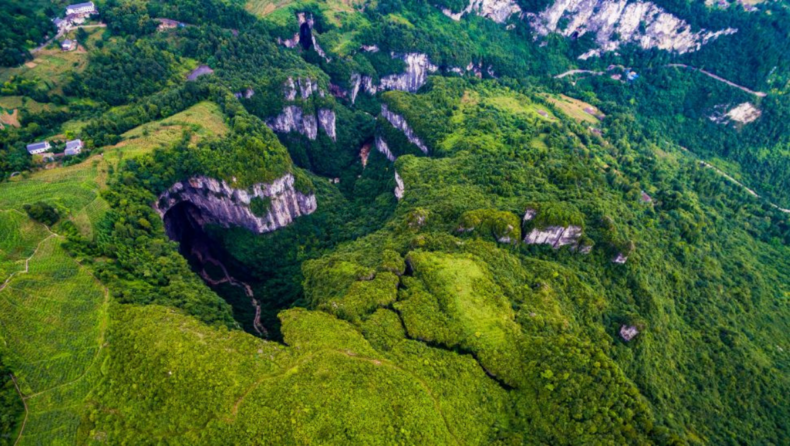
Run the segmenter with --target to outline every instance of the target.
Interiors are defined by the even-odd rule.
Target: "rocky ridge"
[[[287,105],[280,114],[266,121],[267,125],[274,131],[280,133],[298,132],[311,140],[317,139],[319,127],[333,140],[336,141],[336,116],[333,110],[326,108],[320,108],[314,113],[304,113],[302,107],[295,105]],[[303,100],[309,99],[314,94],[318,94],[321,98],[325,97],[325,93],[314,80],[307,78],[299,78],[295,80],[289,77],[285,83],[284,90],[284,96],[287,101],[295,101],[297,96]]]
[[[488,18],[497,23],[504,24],[513,14],[520,14],[523,10],[512,0],[470,0],[466,8],[456,14],[446,8],[442,8],[442,13],[458,22],[464,15],[472,13],[482,17]]]
[[[351,88],[350,97],[353,104],[360,91],[373,95],[380,91],[395,90],[407,91],[413,93],[425,84],[428,74],[438,71],[439,67],[431,63],[427,55],[420,53],[408,53],[404,55],[390,54],[393,59],[398,58],[404,61],[406,65],[406,70],[402,73],[389,75],[382,78],[378,84],[373,84],[373,79],[369,76],[356,73],[352,74],[351,79]]]
[[[630,3],[626,0],[558,0],[539,14],[529,13],[525,15],[533,28],[541,35],[557,32],[567,37],[579,37],[589,32],[596,34],[596,41],[602,51],[615,51],[621,44],[630,43],[636,44],[645,49],[656,48],[679,53],[684,53],[698,50],[706,43],[721,36],[735,33],[737,30],[730,28],[718,31],[709,31],[702,29],[694,33],[687,22],[667,12],[652,2],[638,1]],[[560,30],[560,22],[565,18],[569,23]]]
[[[216,224],[224,227],[239,226],[259,234],[273,231],[286,226],[299,216],[311,214],[317,209],[316,195],[299,192],[294,187],[295,177],[289,173],[269,183],[258,183],[247,189],[238,189],[231,186],[226,182],[204,176],[198,176],[176,183],[160,196],[154,207],[163,218],[168,211],[180,203],[189,202],[199,210],[200,224]],[[264,215],[256,215],[250,207],[251,201],[256,198],[270,202],[268,210]]]
[[[410,127],[403,116],[392,112],[388,108],[386,104],[382,104],[381,109],[381,115],[394,127],[400,130],[407,138],[409,142],[417,146],[421,151],[427,155],[429,151],[427,146],[425,144],[414,132]]]

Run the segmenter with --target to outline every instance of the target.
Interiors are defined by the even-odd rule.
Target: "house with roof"
[[[89,15],[96,14],[97,12],[94,2],[87,2],[85,3],[80,3],[67,6],[66,11],[66,15]]]
[[[52,148],[49,142],[45,141],[37,142],[26,146],[28,153],[32,155],[40,154],[48,151]]]
[[[52,20],[53,24],[57,27],[58,31],[61,32],[69,29],[70,23],[66,20],[63,19],[59,17],[57,17]]]
[[[74,139],[76,140],[67,141],[66,145],[65,152],[64,152],[66,156],[72,156],[80,154],[85,144],[79,139]]]
[[[69,39],[65,39],[61,44],[61,47],[62,51],[71,51],[75,49],[76,49],[77,45],[75,41]]]

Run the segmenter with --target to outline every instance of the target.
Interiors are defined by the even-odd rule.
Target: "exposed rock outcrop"
[[[620,336],[626,341],[630,341],[639,334],[638,328],[635,326],[622,325],[620,331]]]
[[[521,8],[512,0],[470,0],[468,6],[462,11],[455,13],[447,9],[442,9],[442,12],[453,20],[458,21],[466,14],[473,13],[479,16],[488,18],[499,24],[505,23],[512,15],[521,13]]]
[[[403,197],[405,193],[405,185],[402,179],[399,175],[397,171],[395,171],[395,178],[396,186],[394,190],[394,194],[397,200],[401,200]]]
[[[563,246],[570,245],[574,247],[578,247],[579,240],[582,234],[582,227],[571,225],[567,227],[557,226],[549,226],[541,229],[537,228],[532,229],[527,235],[523,242],[527,244],[546,244],[551,245],[554,249],[558,249]]]
[[[711,116],[710,119],[715,122],[721,124],[727,124],[731,122],[739,124],[747,124],[756,121],[761,116],[762,112],[749,102],[745,102],[729,110],[725,113]]]
[[[318,121],[320,128],[324,130],[327,135],[334,141],[336,141],[336,116],[334,111],[330,109],[325,109],[323,108],[318,110]]]
[[[319,126],[334,141],[336,141],[336,116],[333,110],[325,108],[318,109],[315,114],[305,114],[301,106],[289,105],[284,108],[282,113],[273,118],[268,119],[266,123],[273,131],[281,133],[287,133],[295,131],[312,140],[317,139]],[[309,99],[312,95],[317,93],[321,98],[325,96],[324,90],[319,87],[318,83],[309,78],[299,78],[295,80],[289,77],[285,83],[283,93],[286,101],[297,101],[297,96],[303,100]]]
[[[267,125],[276,132],[282,133],[297,132],[305,136],[311,140],[317,139],[319,125],[333,141],[336,141],[336,120],[335,111],[328,109],[319,109],[316,115],[310,114],[304,114],[302,108],[294,105],[285,107],[281,114],[267,121]]]
[[[625,0],[557,0],[550,7],[538,14],[527,14],[532,27],[541,35],[557,32],[567,37],[578,37],[588,32],[595,33],[598,46],[604,51],[614,51],[623,43],[634,43],[645,49],[655,48],[682,53],[699,50],[706,43],[721,36],[735,33],[737,30],[730,28],[714,32],[703,29],[693,33],[691,27],[687,22],[665,11],[653,3],[643,1],[629,2]],[[569,22],[562,30],[559,25],[563,18]]]
[[[284,86],[284,95],[286,100],[292,101],[296,100],[297,94],[303,99],[308,99],[312,94],[317,93],[322,97],[325,97],[325,92],[319,87],[318,83],[309,77],[299,78],[295,80],[291,77],[289,77]]]
[[[394,127],[402,131],[407,138],[409,142],[417,146],[423,153],[428,154],[428,148],[409,126],[404,117],[389,110],[386,104],[382,104],[381,109],[381,115]]]
[[[377,151],[385,155],[387,159],[391,162],[395,162],[396,158],[389,149],[388,145],[384,139],[378,134],[375,139],[375,144]]]
[[[622,253],[618,253],[612,260],[613,263],[620,264],[625,264],[629,257]]]
[[[369,76],[356,73],[352,74],[351,79],[351,92],[350,97],[353,104],[360,90],[372,95],[380,91],[395,90],[400,90],[414,93],[425,84],[428,74],[438,71],[439,67],[431,63],[427,55],[420,53],[409,53],[404,55],[390,54],[393,59],[398,58],[404,61],[406,65],[406,70],[402,73],[389,75],[382,78],[377,86],[373,83],[373,79]]]
[[[259,183],[246,190],[233,188],[225,182],[203,176],[196,176],[186,181],[178,182],[160,196],[155,208],[162,217],[175,206],[183,202],[189,202],[199,210],[200,225],[215,224],[227,227],[236,226],[243,227],[256,233],[264,233],[273,231],[288,225],[297,217],[310,214],[316,210],[317,206],[315,194],[305,195],[294,188],[294,176],[289,173],[268,184]],[[256,215],[250,207],[251,201],[256,198],[270,202],[268,210],[264,215]]]
[[[317,138],[318,128],[318,122],[315,115],[307,115],[303,114],[302,108],[297,106],[292,105],[286,107],[281,114],[267,121],[267,125],[276,132],[283,133],[287,133],[295,131],[305,136],[309,139],[314,140]]]

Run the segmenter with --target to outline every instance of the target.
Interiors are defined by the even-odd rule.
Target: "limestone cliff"
[[[582,235],[582,229],[580,226],[572,225],[565,226],[553,225],[541,228],[535,227],[524,237],[524,243],[529,244],[546,244],[550,245],[555,249],[559,249],[560,247],[570,245],[573,250],[579,249],[583,254],[587,254],[591,251],[591,246],[585,246],[579,247],[580,239]],[[532,220],[537,216],[538,211],[534,209],[528,208],[525,213],[522,221],[527,222]]]
[[[405,185],[402,179],[398,173],[399,172],[395,171],[395,177],[396,187],[394,190],[394,194],[397,200],[401,200],[403,197],[405,193]]]
[[[378,134],[375,139],[375,146],[378,151],[386,156],[386,158],[391,162],[395,162],[396,158],[390,150],[385,140]]]
[[[155,208],[162,218],[171,209],[181,203],[187,202],[198,208],[199,225],[215,224],[227,227],[236,226],[243,227],[256,233],[270,232],[286,226],[299,216],[311,214],[317,207],[315,194],[306,195],[294,188],[294,176],[289,173],[270,183],[258,183],[248,189],[236,189],[225,182],[203,176],[197,176],[185,181],[178,182],[160,196]],[[251,201],[257,198],[269,203],[268,209],[264,215],[254,213],[250,206]]]
[[[524,242],[527,244],[546,244],[550,245],[555,249],[568,245],[572,245],[574,247],[578,247],[578,243],[582,233],[582,229],[578,226],[571,225],[567,227],[557,226],[550,226],[543,228],[535,228],[525,237]]]
[[[538,14],[527,14],[531,26],[541,35],[557,32],[567,37],[578,37],[589,32],[595,34],[598,46],[604,51],[615,51],[622,43],[634,43],[645,49],[656,48],[679,53],[684,53],[698,50],[706,43],[721,36],[735,33],[737,30],[729,28],[714,32],[702,29],[694,33],[687,22],[665,11],[653,3],[644,1],[628,2],[628,0],[556,0],[551,6]],[[560,21],[567,21],[567,25],[560,29]]]
[[[351,92],[350,97],[353,103],[361,90],[372,95],[380,91],[395,90],[400,90],[414,93],[425,84],[428,74],[436,72],[439,68],[435,65],[431,63],[427,55],[420,53],[408,53],[404,55],[399,55],[392,53],[390,57],[402,59],[406,65],[406,70],[402,73],[389,75],[382,78],[378,84],[374,84],[371,76],[361,75],[355,72],[351,77]]]
[[[447,16],[458,22],[464,15],[472,13],[482,17],[486,17],[500,24],[505,23],[512,15],[521,13],[521,8],[512,0],[470,0],[466,8],[456,14],[446,8],[441,11]]]
[[[402,131],[407,138],[409,142],[417,146],[423,153],[428,154],[429,151],[427,146],[423,142],[414,132],[410,127],[403,116],[394,113],[389,110],[386,104],[382,104],[381,109],[381,115],[394,127]]]
[[[266,121],[267,125],[276,132],[282,133],[297,132],[312,140],[317,139],[319,127],[333,140],[336,141],[336,116],[333,110],[326,108],[320,108],[314,113],[304,113],[303,108],[297,105],[289,105],[284,108],[282,113]],[[304,101],[309,99],[313,94],[317,94],[321,97],[325,97],[325,91],[319,87],[317,82],[309,78],[299,78],[295,80],[289,77],[285,83],[283,94],[287,101],[296,101],[297,97]]]

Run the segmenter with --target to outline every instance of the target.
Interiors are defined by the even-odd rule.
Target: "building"
[[[65,152],[64,152],[66,156],[71,156],[80,154],[85,144],[79,139],[75,139],[77,140],[67,141],[66,145]]]
[[[58,18],[53,19],[52,21],[57,28],[59,32],[63,31],[68,29],[69,25],[69,21],[62,19],[58,17]]]
[[[91,15],[97,13],[96,7],[93,2],[89,2],[85,3],[80,3],[71,5],[66,8],[66,15],[77,15],[75,14],[84,15]]]
[[[27,145],[27,150],[30,155],[40,154],[51,150],[51,146],[49,142],[43,141],[44,142],[39,142]]]
[[[75,49],[76,49],[76,42],[72,40],[66,39],[68,40],[64,40],[61,44],[61,47],[62,51],[71,51]]]

